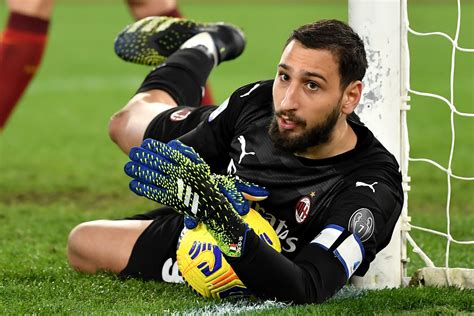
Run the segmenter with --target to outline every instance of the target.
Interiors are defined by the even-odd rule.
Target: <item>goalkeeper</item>
[[[219,107],[200,107],[203,88],[212,69],[221,63],[238,57],[244,49],[245,41],[241,30],[225,23],[203,24],[163,17],[153,17],[139,21],[124,29],[116,38],[115,49],[118,56],[127,61],[156,66],[143,81],[136,94],[123,109],[112,117],[109,128],[110,136],[131,159],[124,169],[131,178],[130,187],[133,191],[166,206],[122,220],[100,220],[79,224],[70,234],[68,242],[68,261],[77,270],[90,273],[106,270],[128,277],[180,282],[176,264],[176,245],[183,226],[183,214],[189,226],[201,220],[216,240],[226,258],[247,288],[258,297],[297,303],[320,303],[334,295],[354,275],[363,276],[378,252],[388,244],[403,203],[400,169],[395,159],[360,121],[354,112],[362,93],[362,82],[367,66],[366,54],[362,40],[348,25],[336,20],[324,20],[304,25],[292,32],[284,46],[274,79],[251,83],[238,89]],[[274,228],[281,241],[282,253],[275,251],[250,230],[238,214],[246,211],[248,206],[242,196],[253,197],[251,204]]]

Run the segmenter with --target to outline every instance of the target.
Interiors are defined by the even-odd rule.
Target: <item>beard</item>
[[[280,111],[274,113],[273,117],[268,130],[270,138],[277,149],[294,153],[303,152],[310,147],[311,147],[323,144],[329,141],[330,137],[339,117],[340,111],[340,104],[337,105],[324,121],[311,128],[306,129],[307,124],[305,120],[294,115],[293,112]],[[290,121],[292,121],[299,125],[303,130],[302,134],[292,137],[288,131],[280,131],[278,125],[277,118],[283,115],[287,116]]]

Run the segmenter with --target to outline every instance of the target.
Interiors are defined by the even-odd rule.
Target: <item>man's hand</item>
[[[194,150],[178,141],[171,141],[168,145],[151,139],[146,139],[140,147],[135,147],[131,149],[129,156],[132,161],[125,165],[125,173],[135,179],[130,182],[130,189],[137,194],[173,208],[179,213],[201,219],[208,217],[210,213],[216,212],[215,205],[220,203],[223,197],[212,178],[209,166],[204,162]]]
[[[250,205],[249,201],[261,201],[268,197],[269,193],[265,188],[238,178],[233,176],[211,174],[221,192],[227,199],[240,216],[246,215],[250,209]],[[184,221],[186,227],[189,229],[193,229],[198,225],[198,221],[194,218],[186,215]]]
[[[216,182],[218,187],[234,208],[241,216],[245,215],[249,212],[250,206],[249,201],[260,201],[266,199],[270,193],[266,189],[258,185],[243,180],[237,177],[226,175],[219,175],[213,174],[214,179]]]
[[[222,252],[230,256],[240,256],[242,250],[244,237],[248,227],[231,204],[221,192],[218,184],[210,171],[209,167],[192,148],[184,145],[178,141],[172,141],[166,144],[150,139],[146,139],[141,147],[133,147],[129,155],[132,161],[126,164],[125,173],[135,179],[130,182],[130,189],[137,194],[174,208],[178,212],[204,222],[210,232],[216,240]],[[237,196],[234,191],[231,195]]]

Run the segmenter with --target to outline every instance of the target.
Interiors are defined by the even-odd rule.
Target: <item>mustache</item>
[[[306,121],[300,117],[294,114],[294,112],[290,111],[286,111],[282,110],[284,111],[277,111],[275,112],[275,116],[283,119],[288,120],[300,125],[305,126],[306,126]]]

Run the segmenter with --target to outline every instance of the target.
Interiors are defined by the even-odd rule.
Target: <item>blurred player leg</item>
[[[178,7],[177,0],[128,0],[127,1],[128,6],[133,17],[137,20],[150,16],[166,16],[182,18],[183,17]],[[208,82],[205,89],[204,95],[201,101],[201,105],[210,105],[215,104],[210,87]]]
[[[146,17],[151,16],[161,16],[182,17],[182,16],[178,8],[177,1],[175,0],[127,0],[128,5],[131,13],[135,20],[139,20]]]
[[[47,40],[47,33],[49,25],[49,19],[51,15],[53,7],[53,0],[8,0],[7,2],[10,12],[4,32],[0,34],[0,130],[3,129],[15,106],[18,102],[37,70],[41,60]]]
[[[202,92],[206,81],[213,67],[223,61],[234,59],[242,53],[245,45],[245,41],[243,33],[235,27],[224,24],[203,24],[160,17],[156,17],[138,21],[126,28],[117,36],[115,47],[117,55],[124,60],[139,63],[160,65],[147,76],[135,96],[128,103],[124,108],[113,116],[109,125],[109,132],[111,139],[127,154],[131,147],[140,145],[146,130],[152,120],[160,113],[177,105],[198,106],[202,99]],[[160,38],[167,38],[167,41],[160,42]],[[160,64],[165,60],[166,64]],[[170,38],[173,43],[169,44]]]

